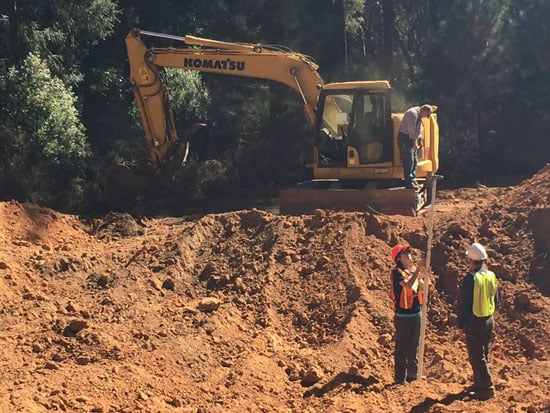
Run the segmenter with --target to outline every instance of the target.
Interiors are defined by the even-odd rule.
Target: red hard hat
[[[393,247],[391,251],[393,263],[397,263],[397,256],[402,252],[405,250],[410,249],[410,245],[406,244],[398,244]]]

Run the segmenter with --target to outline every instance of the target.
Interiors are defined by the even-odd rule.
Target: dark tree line
[[[550,2],[539,0],[440,0],[279,0],[156,1],[104,0],[6,0],[0,4],[0,193],[0,198],[27,200],[68,211],[83,211],[95,208],[101,200],[98,178],[108,165],[120,161],[132,162],[146,156],[145,144],[128,79],[128,66],[124,38],[132,27],[179,35],[192,34],[222,40],[283,45],[314,57],[326,82],[360,79],[389,79],[393,86],[395,111],[413,104],[429,102],[437,105],[441,134],[441,171],[448,186],[490,183],[500,176],[526,178],[547,163],[550,157],[550,50],[546,44],[550,34]],[[309,160],[311,146],[299,99],[289,88],[269,82],[168,70],[178,129],[197,121],[205,121],[210,125],[193,143],[193,153],[189,167],[181,171],[172,192],[190,198],[228,192],[272,193],[277,188],[305,178],[303,164]]]

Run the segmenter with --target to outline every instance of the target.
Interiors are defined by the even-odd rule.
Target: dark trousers
[[[417,151],[413,147],[410,137],[406,134],[400,132],[398,135],[398,145],[400,152],[400,157],[403,164],[405,186],[411,187],[412,183],[416,182],[416,170],[418,162]]]
[[[407,318],[394,316],[395,334],[394,368],[394,376],[395,382],[401,383],[406,379],[409,381],[417,378],[418,366],[417,352],[419,343],[421,320],[420,312],[418,315],[411,318]]]
[[[466,342],[468,353],[469,361],[472,367],[473,373],[474,385],[480,389],[488,389],[493,387],[493,383],[489,372],[488,363],[489,345],[492,338],[492,334],[494,326],[494,320],[492,316],[479,318],[473,316],[468,322],[465,329],[466,335]]]

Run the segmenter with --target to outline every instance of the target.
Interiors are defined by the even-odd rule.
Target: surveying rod
[[[425,333],[427,320],[428,304],[428,296],[430,281],[431,265],[431,250],[433,234],[436,193],[436,184],[438,179],[442,179],[443,177],[439,175],[434,175],[431,179],[431,208],[428,226],[428,232],[427,251],[425,268],[426,266],[426,274],[424,280],[424,289],[423,293],[424,301],[422,310],[421,321],[419,345],[418,356],[418,379],[424,379],[424,359]]]

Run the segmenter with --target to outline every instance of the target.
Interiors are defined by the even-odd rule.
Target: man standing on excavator
[[[400,156],[403,163],[405,187],[411,189],[415,189],[419,187],[416,177],[416,169],[418,161],[417,151],[422,145],[422,135],[423,131],[422,118],[429,117],[432,112],[432,107],[426,104],[421,106],[416,106],[408,109],[405,113],[403,117],[398,136],[398,144],[400,152]]]

